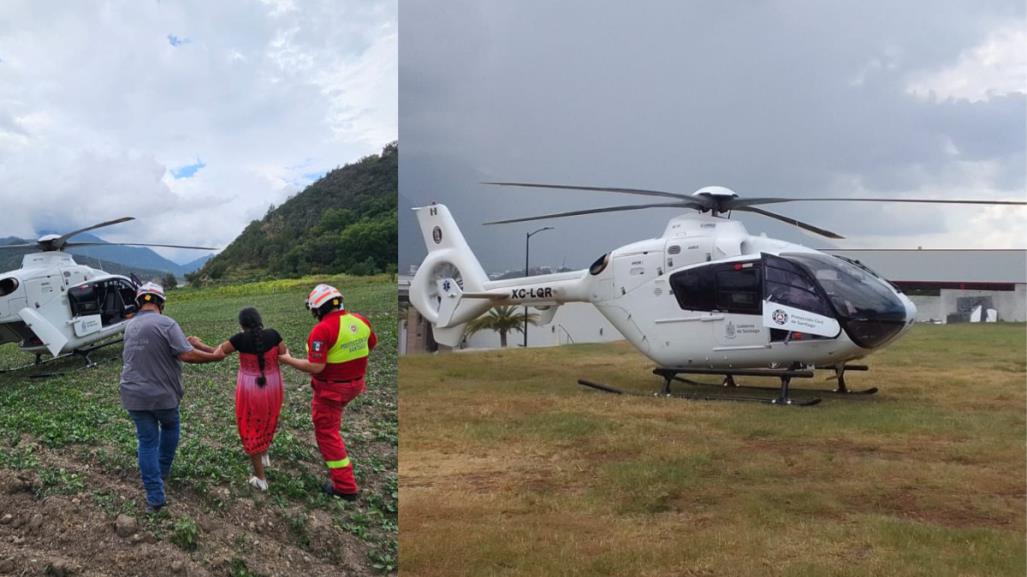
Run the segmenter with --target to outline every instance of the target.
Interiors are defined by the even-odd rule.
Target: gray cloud
[[[400,69],[401,202],[409,206],[437,200],[448,204],[488,269],[523,266],[523,235],[531,224],[481,228],[480,221],[632,202],[617,195],[488,188],[477,182],[498,179],[649,188],[689,193],[707,184],[725,185],[744,195],[857,196],[1024,197],[1024,91],[973,102],[957,98],[927,98],[911,93],[910,84],[954,65],[1000,30],[1024,28],[1024,6],[1018,2],[927,2],[836,4],[780,2],[446,2],[444,7],[422,0],[403,3]],[[917,246],[941,239],[983,240],[985,235],[952,232],[978,208],[797,204],[777,206],[778,212],[805,219],[848,236],[845,246]],[[541,263],[583,265],[605,251],[631,241],[660,234],[673,210],[650,210],[611,216],[582,217],[548,222],[558,228],[531,241]],[[741,217],[751,230],[819,247],[827,244],[765,219]],[[419,262],[424,250],[408,215],[401,222],[401,266]],[[1008,211],[985,226],[1006,226],[1007,236],[986,238],[1020,245],[1024,212]]]

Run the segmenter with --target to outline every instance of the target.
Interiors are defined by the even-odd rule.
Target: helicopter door
[[[72,315],[74,319],[73,326],[76,337],[83,337],[96,332],[102,328],[102,317],[100,313],[98,282],[94,282],[73,287],[68,290],[68,297]]]
[[[125,321],[138,310],[135,301],[135,288],[130,282],[124,279],[110,279],[104,282],[104,292],[101,307],[102,326],[107,326]]]
[[[128,280],[115,278],[91,282],[71,288],[68,292],[72,315],[76,318],[75,328],[77,336],[84,336],[105,327],[124,321],[136,311],[134,300],[135,289]]]
[[[686,311],[705,312],[709,314],[687,318],[687,322],[698,322],[704,328],[700,330],[692,329],[699,338],[713,338],[723,350],[751,348],[768,344],[767,332],[760,321],[762,301],[761,267],[758,261],[714,263],[677,272],[670,276],[670,285],[681,309]]]
[[[769,254],[763,254],[762,258],[764,270],[763,325],[771,330],[771,341],[835,338],[840,334],[841,328],[830,305],[814,279],[803,269],[787,259]]]

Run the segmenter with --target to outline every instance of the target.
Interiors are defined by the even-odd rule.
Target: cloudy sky
[[[524,233],[545,224],[557,227],[532,239],[533,263],[581,267],[608,250],[631,241],[660,235],[673,210],[662,209],[490,227],[480,226],[485,220],[646,201],[612,194],[491,188],[477,183],[484,180],[511,180],[656,189],[688,193],[708,184],[728,186],[743,196],[871,196],[923,198],[1025,199],[1025,93],[1027,89],[1027,33],[1023,0],[821,2],[803,1],[525,1],[509,2],[402,0],[400,64],[401,208],[437,200],[448,204],[488,270],[523,267]],[[772,208],[846,235],[837,247],[1023,248],[1027,214],[1023,209],[892,205],[794,203]],[[742,216],[750,230],[822,248],[827,242],[758,216]],[[421,259],[424,250],[408,211],[401,211],[401,270]]]
[[[216,2],[159,0],[92,2],[7,0],[0,8],[0,236],[34,236],[39,229],[66,230],[127,214],[139,220],[100,232],[107,240],[226,246],[251,221],[333,168],[376,152],[397,137],[397,0],[220,0]],[[203,253],[161,250],[175,261],[191,260]]]

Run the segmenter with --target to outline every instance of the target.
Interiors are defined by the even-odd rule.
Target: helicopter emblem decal
[[[442,240],[442,232],[441,227],[435,226],[432,233],[434,242],[437,244],[440,244]]]
[[[442,287],[444,291],[448,293],[450,291],[451,287],[451,283],[448,279],[443,281]]]
[[[774,322],[780,325],[786,324],[788,320],[788,315],[784,310],[778,309],[773,312],[772,318]]]

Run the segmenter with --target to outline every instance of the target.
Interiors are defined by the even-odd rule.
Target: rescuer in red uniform
[[[354,477],[353,468],[340,433],[343,408],[365,390],[364,378],[369,352],[377,345],[377,338],[366,318],[344,309],[342,294],[336,288],[321,283],[309,294],[306,305],[318,322],[311,332],[307,344],[307,359],[296,359],[286,352],[279,357],[280,362],[312,375],[313,394],[311,410],[317,443],[328,468],[331,480],[324,485],[325,493],[352,501],[359,497],[359,488]]]

